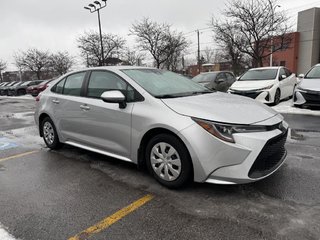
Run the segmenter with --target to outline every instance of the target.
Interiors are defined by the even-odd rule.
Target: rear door
[[[58,130],[65,141],[71,140],[77,142],[81,141],[83,137],[81,134],[81,129],[83,126],[84,113],[80,107],[83,97],[83,86],[86,72],[79,72],[70,75],[65,78],[56,84],[52,90],[56,93],[50,96],[49,103],[51,104],[53,115],[54,120]]]
[[[132,112],[137,92],[125,81],[119,76],[113,72],[100,70],[94,70],[91,74],[87,84],[86,98],[82,98],[78,107],[83,107],[82,112],[83,119],[82,124],[81,133],[83,136],[82,140],[84,144],[100,149],[109,153],[114,154],[118,157],[130,158],[131,138],[131,124]],[[120,109],[118,103],[106,103],[100,98],[103,92],[108,91],[109,90],[120,90],[126,97],[127,101],[127,105],[124,109]]]

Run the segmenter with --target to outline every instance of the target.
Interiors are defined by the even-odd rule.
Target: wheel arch
[[[177,138],[185,147],[189,156],[189,158],[191,162],[192,170],[192,175],[193,173],[194,168],[193,167],[193,163],[190,152],[186,144],[185,143],[177,134],[170,130],[162,127],[157,127],[147,131],[143,136],[140,142],[138,150],[138,161],[137,161],[139,169],[140,168],[145,168],[146,166],[146,164],[145,153],[148,142],[155,136],[161,134],[168,134],[173,136]]]

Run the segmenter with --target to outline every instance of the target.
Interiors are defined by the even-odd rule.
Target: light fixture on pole
[[[106,4],[107,0],[100,0],[104,3],[102,4],[98,1],[94,1],[94,4],[88,4],[88,6],[85,6],[84,9],[89,10],[91,14],[92,13],[96,12],[98,13],[98,17],[99,33],[100,36],[101,60],[99,64],[100,66],[104,66],[105,62],[104,56],[103,43],[101,27],[100,12],[101,9],[105,7],[106,7],[107,3]]]
[[[275,11],[277,7],[282,7],[279,5],[277,5],[273,7],[272,10],[272,18],[271,31],[272,29],[271,34],[271,42],[270,53],[271,51],[270,58],[270,66],[273,66],[273,50],[274,52],[273,43],[273,33],[274,17]]]

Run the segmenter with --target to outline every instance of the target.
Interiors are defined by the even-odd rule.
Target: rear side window
[[[66,78],[63,90],[63,94],[66,95],[76,96],[80,96],[81,92],[81,90],[85,75],[85,72],[80,72],[82,73],[78,73],[70,75]]]
[[[235,77],[231,74],[230,73],[226,73],[227,79],[229,81],[235,81]]]

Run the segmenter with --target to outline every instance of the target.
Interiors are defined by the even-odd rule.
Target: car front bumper
[[[230,143],[219,140],[207,132],[196,124],[180,132],[180,137],[184,140],[191,155],[194,169],[194,181],[199,182],[203,182],[219,184],[240,184],[253,182],[264,178],[270,175],[278,169],[284,162],[286,154],[285,145],[288,129],[275,129],[271,131],[263,132],[248,133],[234,134],[235,143]],[[279,119],[277,116],[273,120]]]
[[[299,90],[296,90],[294,94],[294,96],[293,101],[294,105],[298,105],[315,106],[320,106],[320,91]]]

